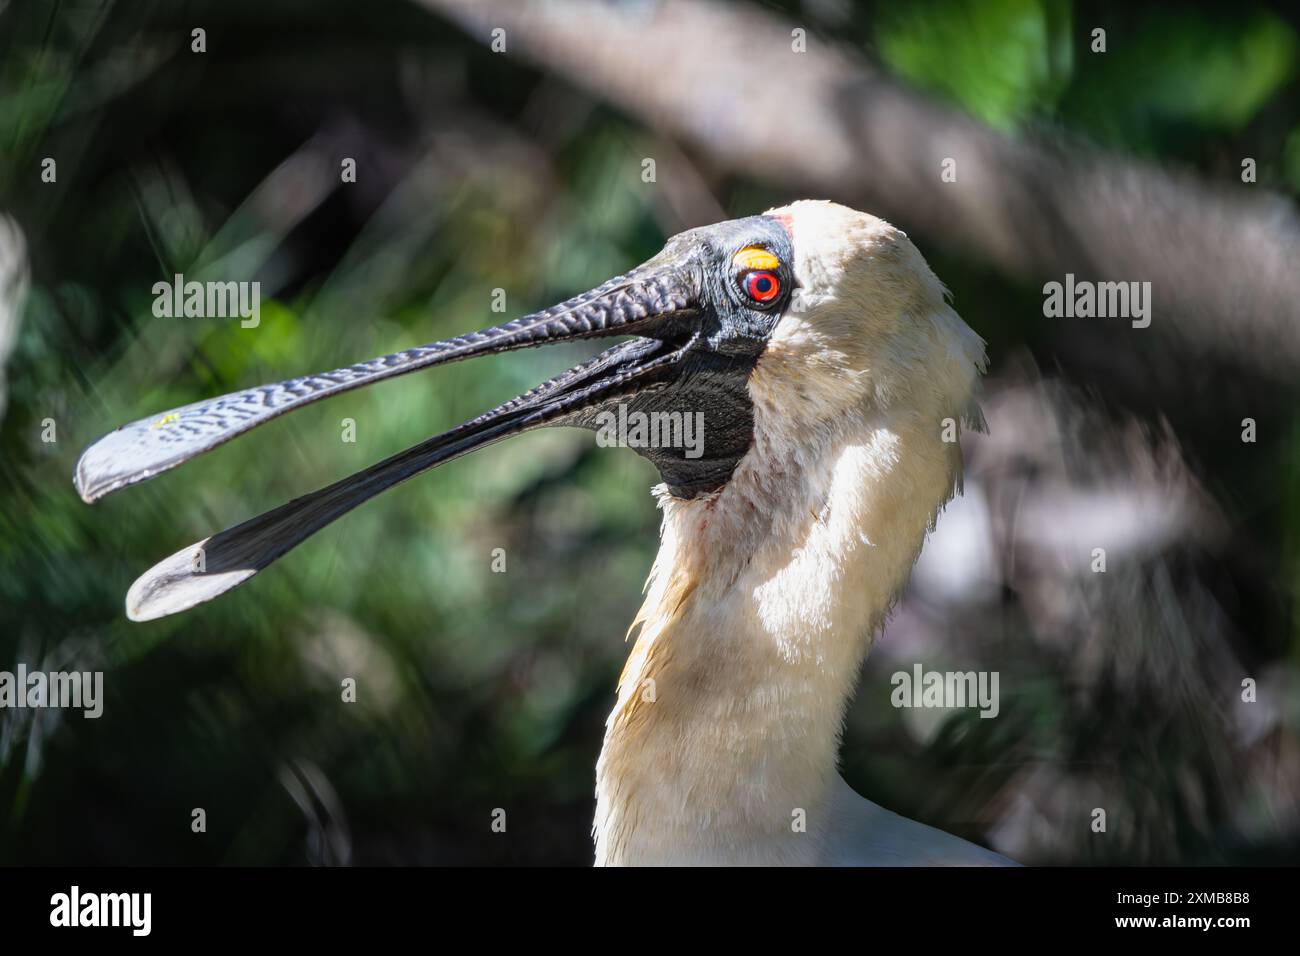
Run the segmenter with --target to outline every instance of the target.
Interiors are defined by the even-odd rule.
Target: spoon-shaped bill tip
[[[150,621],[186,610],[212,599],[241,584],[260,570],[255,567],[208,571],[206,567],[206,550],[210,537],[186,547],[161,561],[138,578],[128,591],[125,602],[128,619],[137,622]]]

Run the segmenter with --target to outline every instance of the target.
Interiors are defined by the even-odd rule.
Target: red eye
[[[780,291],[780,284],[778,276],[774,272],[764,271],[759,271],[748,274],[744,281],[744,288],[747,295],[757,302],[767,303],[776,299]]]

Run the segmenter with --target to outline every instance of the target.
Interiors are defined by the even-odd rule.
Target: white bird
[[[606,428],[616,410],[680,424],[683,415],[702,415],[703,448],[637,447],[661,472],[662,541],[633,630],[639,632],[619,683],[596,773],[595,851],[597,864],[739,864],[998,865],[1011,861],[941,831],[900,817],[856,795],[836,772],[841,729],[862,662],[905,584],[927,534],[961,482],[960,425],[981,421],[973,396],[985,362],[984,342],[948,306],[943,287],[905,234],[880,219],[828,202],[801,201],[766,213],[681,233],[644,265],[550,309],[492,329],[336,370],[190,405],[119,429],[88,448],[77,465],[76,486],[87,501],[158,474],[284,412],[329,395],[442,362],[573,338],[619,335],[634,337],[500,407],[360,473],[181,550],[139,578],[127,596],[128,615],[139,621],[174,613],[226,592],[356,505],[414,474],[511,435],[548,424]]]

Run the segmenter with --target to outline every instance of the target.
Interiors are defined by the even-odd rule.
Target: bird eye
[[[757,271],[748,274],[744,280],[744,290],[749,297],[757,302],[765,304],[769,303],[776,299],[780,292],[780,280],[775,273],[767,271]]]

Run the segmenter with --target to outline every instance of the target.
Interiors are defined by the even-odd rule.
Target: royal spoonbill
[[[1004,857],[883,809],[855,794],[836,772],[841,726],[862,665],[942,508],[961,484],[960,426],[981,421],[973,396],[985,362],[984,343],[946,303],[944,288],[904,233],[878,218],[830,202],[802,201],[766,213],[684,231],[644,264],[549,309],[486,330],[341,368],[203,401],[123,426],[86,449],[77,466],[74,483],[87,502],[162,473],[286,412],[344,391],[442,363],[573,339],[620,336],[629,340],[470,421],[349,477],[178,551],[136,580],[127,597],[127,614],[140,622],[185,610],[239,585],[318,530],[387,488],[486,445],[542,426],[604,427],[613,412],[700,416],[702,442],[692,450],[661,442],[635,449],[659,468],[662,535],[596,770],[595,859],[601,864],[1004,864]]]

